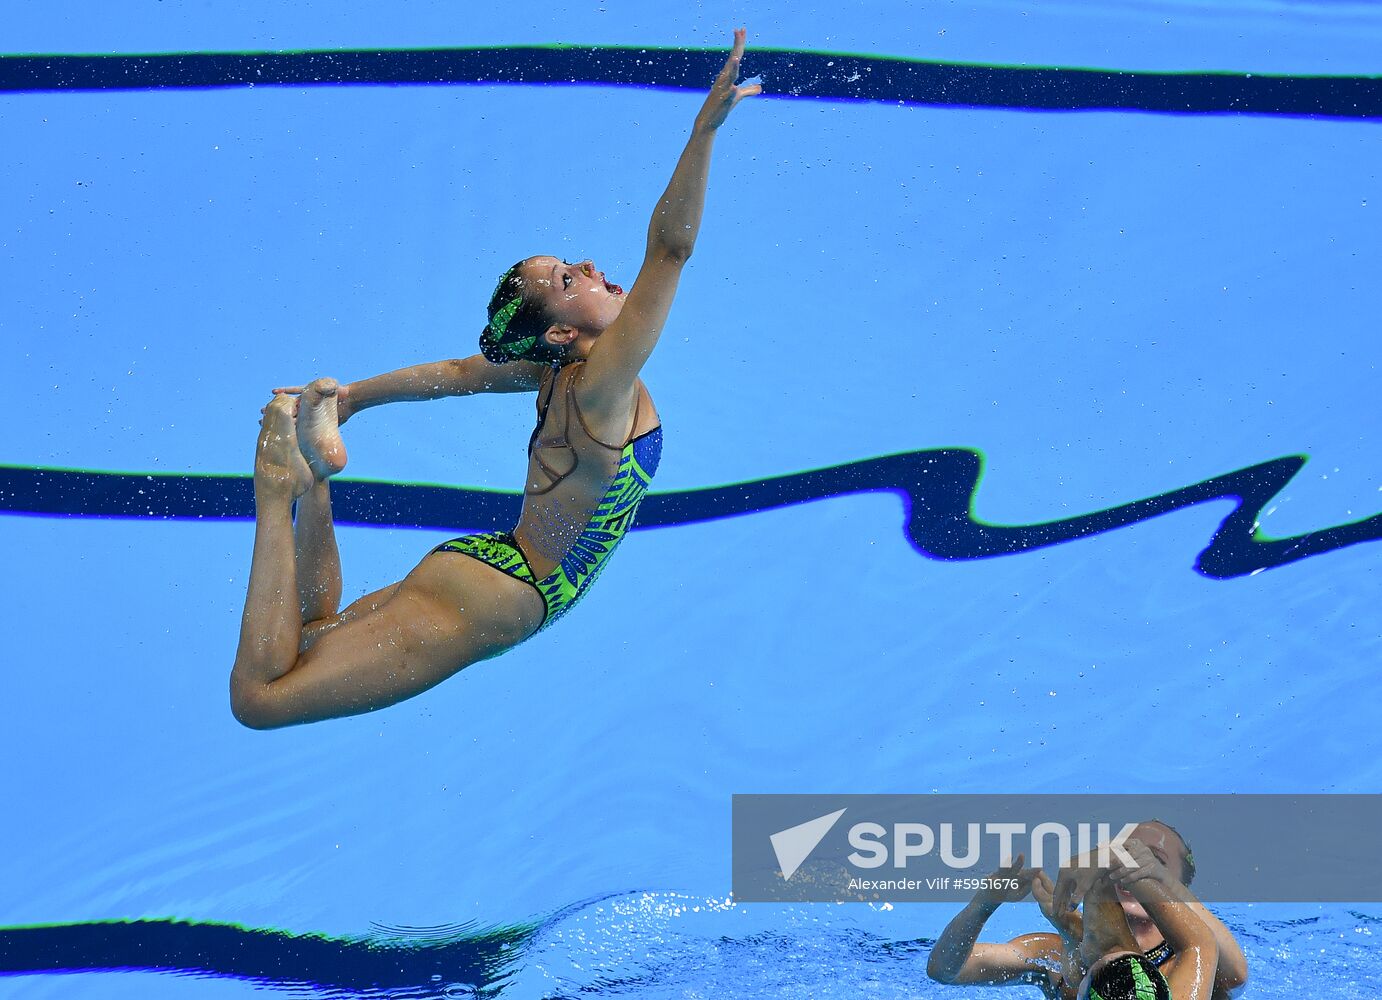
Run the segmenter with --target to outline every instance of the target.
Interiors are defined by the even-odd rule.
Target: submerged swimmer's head
[[[584,354],[590,342],[612,323],[623,308],[624,291],[609,280],[588,260],[573,264],[551,256],[536,256],[517,263],[503,274],[488,305],[488,321],[479,339],[483,355],[493,363],[522,360],[556,364]]]
[[[1159,820],[1149,820],[1139,824],[1129,836],[1141,841],[1167,870],[1169,874],[1183,885],[1189,886],[1195,875],[1195,862],[1189,846],[1177,830],[1169,824]],[[1125,913],[1132,919],[1150,919],[1140,902],[1126,889],[1118,888],[1118,896]]]

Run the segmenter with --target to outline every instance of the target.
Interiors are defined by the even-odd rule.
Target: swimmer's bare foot
[[[263,491],[288,493],[294,499],[303,495],[313,485],[313,475],[298,445],[294,417],[296,400],[290,396],[276,396],[264,408],[255,462],[254,481],[257,496]]]
[[[299,446],[316,480],[325,480],[343,470],[347,462],[346,448],[339,431],[337,408],[338,382],[330,378],[319,378],[307,385],[298,399],[297,418],[297,434]]]

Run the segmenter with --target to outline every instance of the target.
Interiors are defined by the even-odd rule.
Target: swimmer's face
[[[605,279],[605,275],[589,260],[572,263],[552,256],[537,256],[525,261],[521,269],[527,293],[540,296],[546,313],[551,319],[553,325],[597,336],[617,318],[623,308],[624,292],[618,285]]]
[[[1186,847],[1174,831],[1159,822],[1146,822],[1138,825],[1130,836],[1143,842],[1175,879],[1184,885],[1186,873],[1185,866]],[[1148,915],[1139,902],[1127,891],[1120,888],[1117,892],[1125,913],[1130,917],[1148,919]]]

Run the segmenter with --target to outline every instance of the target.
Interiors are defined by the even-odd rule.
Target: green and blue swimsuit
[[[448,541],[434,549],[468,555],[536,588],[544,603],[544,619],[539,629],[547,627],[567,612],[589,589],[632,524],[639,505],[646,494],[659,464],[663,437],[660,425],[619,445],[609,445],[589,433],[568,379],[567,385],[568,415],[573,411],[591,441],[619,455],[613,478],[583,528],[551,573],[538,580],[527,559],[511,530],[472,534]],[[540,406],[537,424],[528,447],[531,456],[545,422],[557,381],[554,375],[545,401]],[[554,480],[538,493],[548,493],[576,468],[558,474],[538,458],[539,464]],[[637,406],[633,422],[637,426]]]

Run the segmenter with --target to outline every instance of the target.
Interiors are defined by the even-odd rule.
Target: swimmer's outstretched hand
[[[723,124],[731,111],[742,99],[762,93],[761,84],[737,85],[741,62],[745,46],[746,28],[735,29],[733,48],[723,68],[717,77],[703,106],[696,119],[696,127],[700,130],[713,131]]]
[[[340,384],[336,392],[336,419],[338,425],[345,423],[353,413],[354,409],[351,401],[350,384]],[[297,396],[301,396],[307,387],[303,386],[276,387],[272,391],[275,395],[286,394]]]

